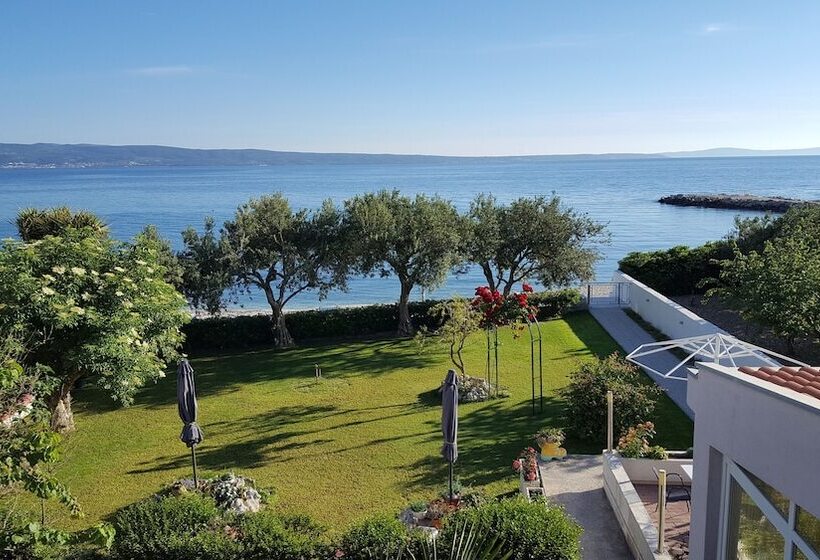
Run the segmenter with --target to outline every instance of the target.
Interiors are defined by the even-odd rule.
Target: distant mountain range
[[[697,157],[778,156],[791,155],[820,155],[820,148],[789,150],[752,150],[733,148],[717,148],[706,150],[650,154],[634,153],[471,157],[457,156],[294,152],[253,149],[200,149],[147,145],[132,145],[120,146],[85,144],[53,144],[49,143],[27,144],[0,143],[0,168],[83,168],[106,167],[181,166],[217,166],[305,164],[428,163],[455,161],[492,161],[622,159]]]

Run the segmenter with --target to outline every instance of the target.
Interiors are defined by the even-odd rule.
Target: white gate
[[[586,296],[588,307],[625,307],[629,305],[630,301],[630,285],[625,282],[595,282],[586,285]]]

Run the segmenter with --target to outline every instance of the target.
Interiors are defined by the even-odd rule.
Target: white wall
[[[636,312],[645,320],[672,339],[683,338],[718,333],[728,334],[715,325],[624,273],[617,271],[613,276],[613,282],[622,282],[629,285],[629,308]]]
[[[604,490],[632,554],[638,560],[670,560],[671,556],[667,553],[657,553],[658,539],[658,532],[630,479],[617,452],[604,452],[603,463],[603,482]]]

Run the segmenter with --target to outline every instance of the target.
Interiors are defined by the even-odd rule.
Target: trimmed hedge
[[[720,269],[719,261],[733,258],[733,253],[730,245],[725,241],[708,242],[698,247],[677,246],[670,249],[651,252],[631,252],[619,262],[619,269],[630,276],[667,296],[673,296],[705,293],[709,287],[706,282],[719,277]]]
[[[286,320],[289,331],[296,341],[324,338],[355,338],[395,332],[398,322],[398,307],[394,304],[315,310],[306,310],[287,313]],[[246,316],[216,317],[193,320],[182,328],[186,336],[186,352],[195,352],[268,346],[274,343],[269,315],[250,315]],[[579,304],[582,298],[576,290],[567,289],[533,294],[529,300],[539,307],[538,320],[545,320],[563,315]],[[440,326],[439,319],[430,315],[429,311],[440,300],[428,300],[424,302],[413,302],[409,304],[411,319],[416,328],[424,327],[431,331],[435,330]]]

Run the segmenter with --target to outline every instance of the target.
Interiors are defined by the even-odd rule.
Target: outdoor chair
[[[666,475],[666,503],[685,501],[688,510],[690,509],[691,497],[689,488],[685,485],[683,477],[679,473],[669,472]],[[652,470],[657,480],[660,480],[659,471],[652,466]],[[660,504],[656,503],[656,512]]]

